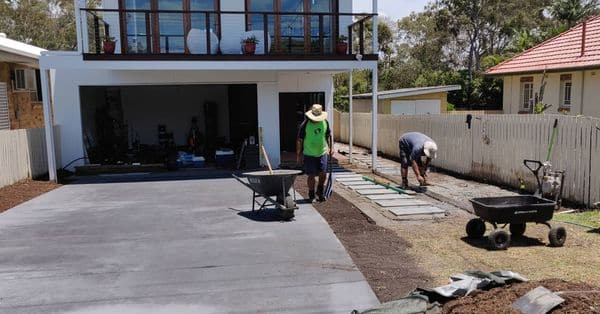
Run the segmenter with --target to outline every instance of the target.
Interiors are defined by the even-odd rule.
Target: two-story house
[[[199,144],[207,158],[219,147],[239,148],[246,139],[253,138],[265,147],[273,165],[278,166],[286,151],[293,151],[297,127],[303,118],[302,114],[312,103],[322,103],[328,112],[333,112],[333,74],[356,69],[371,69],[377,78],[378,44],[376,38],[377,15],[372,13],[354,13],[351,0],[103,0],[98,8],[89,6],[84,1],[76,0],[78,52],[48,52],[41,57],[42,89],[53,99],[44,102],[44,111],[54,115],[46,119],[51,179],[55,171],[53,164],[62,167],[77,159],[85,157],[72,165],[91,162],[119,163],[136,151],[149,157],[153,149],[168,142],[179,147]],[[48,85],[50,74],[54,80],[51,92]],[[377,12],[377,0],[373,0],[373,12]]]

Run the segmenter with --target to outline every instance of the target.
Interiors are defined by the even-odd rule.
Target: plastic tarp
[[[477,290],[486,290],[512,283],[519,282],[524,282],[528,280],[517,273],[510,271],[497,271],[493,272],[473,271],[466,271],[462,273],[452,276],[450,284],[433,288],[419,288],[404,298],[395,301],[384,303],[379,306],[362,312],[356,311],[351,312],[354,314],[436,314],[442,312],[442,304],[450,300],[466,296]]]

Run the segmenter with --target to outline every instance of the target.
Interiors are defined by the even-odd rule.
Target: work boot
[[[324,202],[325,200],[324,194],[324,190],[323,186],[319,186],[317,189],[317,193],[318,201],[320,202]]]
[[[309,202],[313,203],[312,202],[314,201],[315,197],[315,191],[313,190],[309,190],[309,194],[308,198]]]
[[[402,178],[402,186],[400,186],[404,189],[408,189],[409,188],[408,179],[406,178]]]

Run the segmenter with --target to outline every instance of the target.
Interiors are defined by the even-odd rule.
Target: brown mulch
[[[554,309],[551,313],[600,313],[600,287],[596,287],[585,283],[571,283],[563,280],[555,279],[545,280],[514,284],[503,287],[495,288],[488,291],[481,292],[456,300],[451,301],[445,304],[443,309],[443,313],[513,313],[517,314],[521,313],[511,307],[512,303],[530,291],[541,285],[554,292],[569,291],[559,296],[566,301]]]
[[[0,213],[34,198],[57,188],[62,185],[53,182],[28,180],[26,181],[22,181],[12,185],[0,188]]]
[[[430,278],[425,272],[421,271],[417,261],[408,254],[409,243],[394,232],[378,226],[370,222],[368,218],[361,213],[359,209],[335,193],[324,203],[317,203],[313,205],[329,224],[350,255],[353,260],[367,280],[381,302],[385,302],[402,298],[419,286],[429,286]],[[297,179],[294,188],[304,196],[307,196],[306,177],[302,176]]]

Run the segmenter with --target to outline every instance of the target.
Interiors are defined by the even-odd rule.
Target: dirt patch
[[[513,302],[538,286],[542,286],[554,292],[567,291],[559,296],[566,301],[550,313],[600,313],[600,287],[595,287],[588,284],[580,283],[571,283],[566,281],[555,279],[515,284],[492,289],[488,291],[476,293],[472,295],[457,300],[451,301],[444,305],[443,313],[513,313],[518,314],[519,312],[511,307]]]
[[[27,180],[8,186],[0,188],[0,213],[5,211],[11,208],[34,198],[57,188],[62,185],[51,182]]]
[[[367,280],[381,302],[396,300],[405,296],[419,286],[429,286],[431,280],[428,274],[422,271],[415,260],[408,252],[410,248],[410,243],[403,239],[396,233],[371,223],[368,218],[361,213],[359,209],[335,193],[326,202],[313,205],[327,221],[352,258]],[[306,177],[302,176],[296,180],[295,188],[302,196],[307,196]]]

